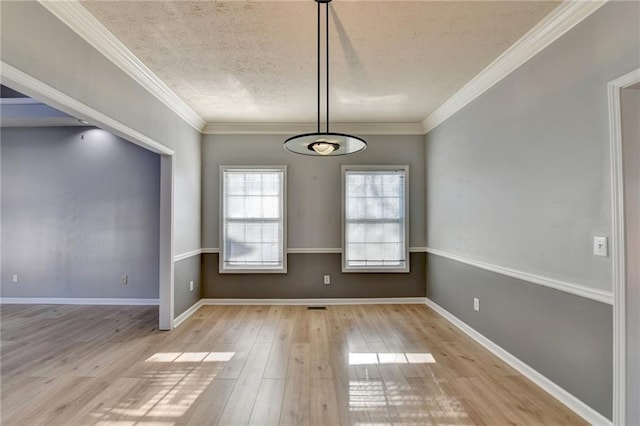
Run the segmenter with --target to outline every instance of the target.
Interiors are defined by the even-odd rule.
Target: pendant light
[[[340,133],[330,132],[329,127],[329,4],[332,0],[315,0],[317,3],[317,34],[318,38],[317,45],[317,132],[301,134],[288,138],[284,143],[284,147],[290,151],[299,154],[314,156],[334,156],[345,155],[358,152],[366,149],[367,143],[362,139],[356,136]],[[325,3],[325,33],[326,73],[326,131],[321,133],[320,108],[321,95],[320,82],[320,68],[321,40],[320,27],[321,3]]]

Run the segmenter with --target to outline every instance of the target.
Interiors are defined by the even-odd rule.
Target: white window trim
[[[250,166],[220,166],[219,169],[219,273],[224,274],[287,274],[287,165],[272,165],[258,166],[252,165]],[[225,248],[224,239],[224,170],[242,170],[281,170],[283,174],[282,213],[283,226],[282,229],[282,257],[283,261],[282,268],[224,268],[224,252]]]
[[[343,165],[341,176],[341,223],[342,245],[342,273],[410,273],[409,237],[409,182],[410,178],[408,165]],[[348,267],[346,261],[346,236],[345,232],[346,226],[346,196],[345,177],[347,171],[403,171],[405,175],[404,184],[405,240],[405,267],[401,268],[395,267],[385,267],[377,266],[369,267],[365,266],[361,267]]]

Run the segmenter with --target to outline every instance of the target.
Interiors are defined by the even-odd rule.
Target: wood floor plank
[[[237,380],[231,396],[229,398],[218,423],[220,425],[244,425],[248,424],[255,401],[266,365],[271,344],[267,343],[256,343],[252,348],[247,358],[245,366]]]
[[[57,392],[65,386],[72,378],[67,377],[47,378],[41,378],[26,378],[20,382],[11,384],[4,381],[2,383],[2,408],[1,412],[2,418],[1,424],[19,424],[19,420],[25,417],[33,407],[39,405],[39,401],[44,400],[49,394]]]
[[[349,346],[349,350],[352,352],[365,352],[368,350],[367,343],[362,334],[355,319],[351,318],[342,318],[340,322],[345,338]]]
[[[292,343],[293,333],[295,326],[294,320],[281,318],[278,324],[277,335],[276,339],[273,343],[266,369],[265,368],[264,379],[285,379],[287,376],[289,357]]]
[[[371,322],[367,314],[367,308],[362,305],[352,305],[351,308],[353,314],[354,321],[360,331],[362,337],[366,343],[375,342],[384,342],[384,340],[378,331],[373,322]]]
[[[236,383],[236,380],[220,379],[216,379],[205,389],[199,397],[183,416],[178,419],[176,425],[194,425],[198,426],[203,425],[216,425],[219,420]]]
[[[358,391],[357,383],[359,381],[356,373],[354,367],[350,365],[349,348],[347,342],[337,342],[330,345],[330,355],[334,377],[335,392],[337,399],[339,416],[341,424],[347,425],[354,424],[368,424],[371,422],[368,414],[366,405],[362,402],[362,395]]]
[[[310,347],[308,343],[294,343],[291,348],[289,365],[282,406],[282,410],[280,420],[280,425],[287,426],[293,425],[298,426],[310,425]]]
[[[312,425],[340,425],[340,420],[338,407],[335,390],[335,383],[333,379],[321,379],[316,378],[311,380],[310,387],[310,410],[309,423]]]
[[[317,311],[311,311],[308,313],[309,317],[308,326],[309,324],[309,335],[312,336],[310,343],[311,355],[310,364],[311,362],[311,377],[327,379],[333,378],[333,373],[329,358],[329,339],[326,318],[329,314],[325,311],[319,310]]]
[[[108,422],[110,419],[110,410],[117,408],[122,396],[133,389],[141,389],[144,385],[144,381],[140,379],[121,377],[112,382],[104,391],[98,394],[90,401],[82,407],[79,408],[67,422],[71,425],[89,425],[101,422]]]
[[[279,425],[286,380],[282,379],[263,379],[258,390],[258,394],[250,417],[249,425],[256,426],[268,426]]]
[[[59,425],[68,424],[77,411],[86,405],[97,395],[106,390],[108,386],[108,382],[104,381],[92,381],[88,379],[80,378],[71,378],[56,389],[41,396],[37,402],[19,414],[15,420],[16,424],[35,425]]]
[[[256,341],[259,342],[273,342],[277,335],[278,328],[278,324],[283,312],[282,306],[275,305],[270,307],[267,314],[265,319],[259,332]]]
[[[424,417],[425,411],[429,420],[425,419],[425,423],[437,425],[445,423],[457,425],[466,425],[473,424],[482,425],[487,423],[482,416],[477,416],[473,408],[466,404],[463,398],[458,394],[450,391],[446,384],[435,378],[410,378],[408,381],[414,392],[422,401],[424,412],[420,413],[420,417]]]
[[[392,350],[396,347],[403,346],[403,342],[402,335],[396,330],[380,308],[380,306],[373,305],[364,311],[367,321],[371,323],[378,331],[386,345]]]

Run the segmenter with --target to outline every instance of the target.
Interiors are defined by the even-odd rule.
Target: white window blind
[[[285,272],[285,232],[284,228],[285,204],[285,168],[222,168],[222,233],[220,272],[263,272]]]
[[[344,173],[344,254],[343,266],[346,271],[359,269],[368,270],[408,271],[408,254],[406,220],[407,199],[406,182],[407,171],[406,167],[392,169],[368,170],[345,168]]]

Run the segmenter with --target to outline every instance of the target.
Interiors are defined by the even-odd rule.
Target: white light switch
[[[194,286],[194,282],[192,281],[190,281],[190,291],[193,291]]]
[[[596,256],[608,257],[608,241],[607,237],[594,237],[593,242],[593,254]]]
[[[17,283],[18,281],[18,274],[13,274],[12,277],[12,281],[13,283]]]

